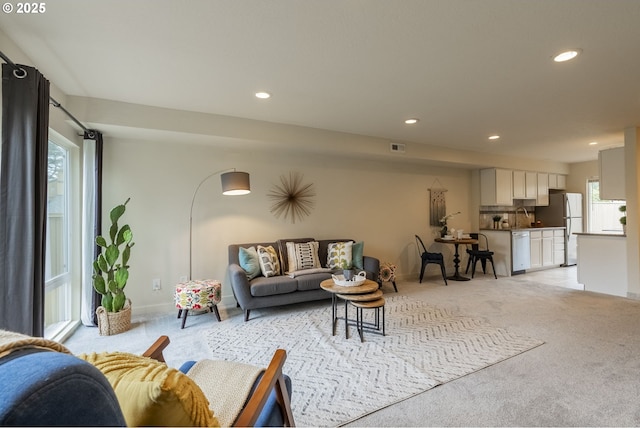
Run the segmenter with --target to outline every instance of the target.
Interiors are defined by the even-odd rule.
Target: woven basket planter
[[[96,313],[98,322],[99,334],[102,336],[115,335],[130,330],[131,326],[131,301],[127,298],[127,302],[122,310],[118,312],[107,312],[105,308],[100,306],[96,309]]]

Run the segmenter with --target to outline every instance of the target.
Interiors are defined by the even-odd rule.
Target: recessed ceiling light
[[[500,136],[498,135],[492,135],[487,138],[490,140],[496,140],[500,138]]]
[[[594,141],[593,141],[588,144],[592,146],[599,144],[597,143],[599,142]]]
[[[564,62],[573,59],[579,55],[582,51],[581,49],[571,49],[573,50],[568,50],[560,53],[554,56],[553,58],[555,62]]]
[[[403,122],[406,124],[415,124],[420,120],[416,118],[409,118],[411,119],[407,119]]]
[[[258,98],[263,99],[267,99],[271,97],[271,94],[267,92],[258,92],[254,95]]]

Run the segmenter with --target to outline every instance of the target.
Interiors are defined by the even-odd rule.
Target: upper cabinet
[[[566,188],[566,176],[561,174],[557,174],[549,173],[548,176],[548,185],[549,189],[561,190],[565,190]]]
[[[512,195],[513,177],[511,170],[493,168],[491,169],[484,169],[480,170],[480,182],[481,186],[480,193],[480,201],[481,205],[512,205],[513,201]]]
[[[625,183],[624,147],[619,147],[600,151],[598,156],[599,164],[600,198],[604,200],[626,200]]]
[[[549,178],[547,173],[537,173],[537,191],[536,206],[549,206]]]
[[[504,205],[511,206],[514,204],[514,200],[534,200],[536,206],[545,206],[549,205],[549,189],[566,189],[566,176],[562,174],[533,172],[531,171],[511,170],[496,168],[480,169],[481,197],[481,205],[488,206]]]

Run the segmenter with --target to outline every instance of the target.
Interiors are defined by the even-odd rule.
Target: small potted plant
[[[121,333],[130,329],[131,323],[131,305],[124,292],[129,276],[129,261],[131,248],[134,244],[132,232],[128,224],[119,227],[118,221],[124,213],[130,198],[124,203],[113,208],[110,213],[111,225],[109,231],[109,242],[102,236],[96,236],[96,244],[101,247],[101,252],[93,263],[93,287],[102,296],[101,305],[96,311],[100,335],[109,335]]]
[[[494,229],[498,229],[499,227],[500,221],[502,217],[499,215],[494,215],[492,218],[494,223],[493,227]]]
[[[342,263],[343,275],[346,281],[351,281],[355,275],[355,271],[351,265],[347,260],[343,260]]]
[[[622,205],[618,208],[621,213],[623,213],[623,216],[619,218],[619,222],[620,222],[623,228],[623,234],[627,235],[626,234],[626,219],[627,221],[626,212],[626,205]]]

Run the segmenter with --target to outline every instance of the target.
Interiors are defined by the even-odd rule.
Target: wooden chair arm
[[[290,401],[290,398],[286,387],[282,370],[286,359],[286,351],[282,349],[278,349],[274,354],[259,383],[245,406],[236,419],[234,426],[248,427],[254,425],[259,415],[266,403],[271,391],[275,388],[276,394],[276,400],[282,412],[283,416],[284,426],[295,427]],[[165,362],[163,351],[170,343],[168,336],[162,335],[143,354],[144,357],[149,357],[161,362]]]
[[[143,354],[144,357],[152,358],[160,362],[165,362],[163,354],[163,350],[169,345],[170,341],[168,336],[163,335],[158,338]]]
[[[246,427],[254,425],[260,413],[264,407],[270,394],[271,390],[275,388],[277,402],[283,414],[284,426],[294,427],[295,425],[290,403],[290,398],[287,391],[282,371],[286,358],[286,351],[282,349],[277,349],[273,357],[254,392],[249,399],[246,405],[236,419],[234,426],[242,426]]]

